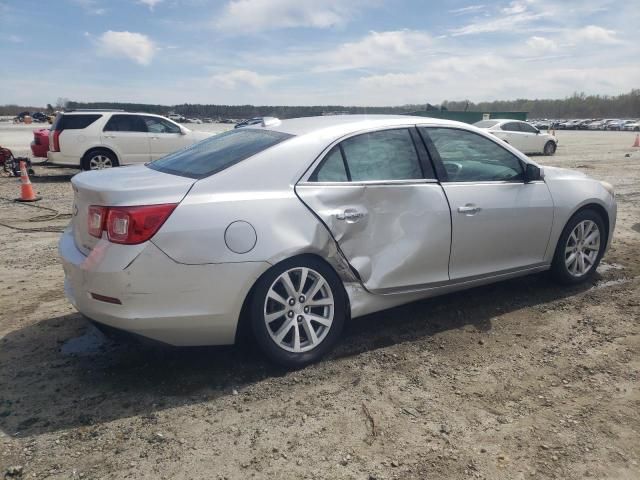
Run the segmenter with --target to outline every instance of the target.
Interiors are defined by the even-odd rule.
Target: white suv
[[[48,160],[51,164],[78,167],[84,170],[96,170],[129,164],[144,163],[154,160],[210,137],[213,133],[192,131],[162,116],[143,113],[131,113],[122,111],[76,110],[58,114],[50,130]]]

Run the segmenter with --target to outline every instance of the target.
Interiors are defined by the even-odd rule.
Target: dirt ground
[[[560,147],[556,157],[536,157],[541,163],[578,169],[616,186],[619,214],[614,243],[592,284],[562,289],[540,274],[408,305],[350,322],[340,347],[325,361],[297,372],[285,372],[268,365],[250,346],[221,348],[161,348],[109,342],[72,309],[63,296],[63,273],[56,256],[57,233],[27,233],[0,226],[0,474],[8,478],[203,479],[639,479],[640,471],[640,149],[631,148],[635,134],[622,132],[558,132]],[[9,201],[20,191],[15,179],[0,178],[0,222],[24,228],[65,226],[66,218],[29,223],[28,218],[52,213]],[[69,171],[36,167],[35,187],[44,198],[38,205],[69,214],[72,196]],[[0,144],[11,138],[26,153],[31,129],[24,129],[24,144],[7,125],[0,126]]]

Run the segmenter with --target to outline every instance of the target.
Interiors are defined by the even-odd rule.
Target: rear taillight
[[[89,231],[91,235],[100,238],[105,229],[110,242],[122,244],[138,244],[149,240],[158,230],[174,210],[177,204],[162,204],[157,205],[126,207],[110,207],[90,206],[89,211]]]
[[[61,135],[61,130],[55,130],[53,131],[52,140],[52,144],[50,147],[51,151],[58,152],[60,151],[59,139],[60,133]]]
[[[88,213],[88,230],[91,235],[98,238],[101,238],[104,229],[104,225],[106,217],[107,210],[105,207],[97,206],[90,206]]]

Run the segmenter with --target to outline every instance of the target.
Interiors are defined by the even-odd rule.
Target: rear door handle
[[[114,135],[104,135],[105,138],[109,138],[112,139],[117,137]]]
[[[342,212],[337,213],[335,216],[337,220],[345,221],[348,223],[355,223],[357,222],[366,215],[364,212],[355,209],[349,208],[351,209],[346,209]]]
[[[472,204],[467,204],[467,205],[459,207],[458,208],[458,212],[466,215],[470,216],[474,215],[482,210],[481,208],[476,206]]]

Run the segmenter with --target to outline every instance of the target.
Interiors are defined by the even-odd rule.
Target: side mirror
[[[537,166],[533,164],[527,163],[525,167],[525,183],[542,180],[543,176],[542,170]]]
[[[183,127],[180,127],[180,133],[181,135],[185,135],[189,132]]]

